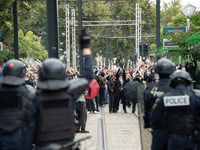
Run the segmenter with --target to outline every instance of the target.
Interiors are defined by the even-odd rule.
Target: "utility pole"
[[[136,51],[135,51],[137,55],[137,59],[139,56],[139,43],[140,43],[142,38],[141,33],[142,33],[141,28],[141,11],[142,11],[140,7],[139,8],[139,3],[136,3],[136,29],[135,27],[136,31],[135,29],[136,36],[135,43],[136,41],[135,45],[136,47]]]
[[[105,40],[106,48],[106,60],[105,67],[108,68],[108,37],[107,33],[108,35],[107,30],[106,28],[106,42]]]
[[[15,0],[13,3],[13,16],[14,30],[14,57],[15,59],[19,59],[18,52],[18,23],[17,8],[17,0]]]
[[[80,0],[78,0],[78,5],[79,13],[78,11],[79,25],[79,36],[81,34],[82,26],[82,1]],[[81,45],[79,45],[79,50],[80,64],[80,75],[84,74],[83,73],[83,52],[81,48]]]
[[[58,4],[58,0],[46,0],[47,8],[47,24],[48,40],[48,54],[49,58],[59,58],[58,52],[59,48],[59,40],[58,35],[59,31],[58,24],[58,8],[57,10]]]
[[[66,65],[68,69],[70,66],[70,24],[69,9],[69,4],[66,4]]]
[[[75,19],[75,9],[72,9],[72,50],[73,60],[72,58],[73,62],[73,68],[76,69],[76,34]]]
[[[111,54],[112,56],[111,51],[111,45],[112,39],[110,37],[110,70],[112,69],[111,65],[112,67],[111,58]],[[109,4],[110,4],[109,10],[111,11],[111,7],[112,3],[111,5],[111,0],[109,0]],[[111,33],[111,26],[109,32]]]
[[[160,49],[160,0],[156,0],[156,39],[157,51],[159,47]]]
[[[110,37],[110,70],[112,69],[111,65],[112,67],[112,62],[111,58],[112,52],[111,54],[112,50],[112,44],[111,46],[112,39]]]

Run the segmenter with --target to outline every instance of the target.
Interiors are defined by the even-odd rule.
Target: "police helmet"
[[[169,74],[173,73],[176,69],[176,68],[175,64],[168,59],[162,58],[163,59],[159,59],[155,65],[155,73],[162,74]]]
[[[39,68],[39,75],[38,84],[37,84],[39,89],[48,90],[57,90],[67,88],[69,84],[67,80],[66,79],[65,66],[62,62],[55,58],[47,58]]]
[[[185,71],[181,70],[176,70],[178,71],[173,72],[170,77],[170,86],[174,87],[175,86],[179,83],[186,84],[184,85],[188,86],[192,83],[192,79],[189,73]]]
[[[3,69],[2,74],[3,75],[0,79],[0,81],[2,84],[13,85],[20,85],[24,83],[25,83],[25,79],[26,69],[24,65],[21,61],[17,60],[10,60],[6,62]]]

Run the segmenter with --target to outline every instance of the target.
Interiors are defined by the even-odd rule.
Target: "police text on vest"
[[[181,96],[182,95],[178,96],[167,96],[163,97],[164,102],[164,106],[166,107],[177,106],[186,106],[190,105],[189,95],[185,95]]]

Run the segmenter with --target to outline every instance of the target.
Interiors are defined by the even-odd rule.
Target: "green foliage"
[[[0,65],[2,65],[7,61],[13,58],[13,53],[14,55],[13,51],[8,50],[6,49],[2,49],[4,50],[0,51]]]
[[[5,30],[7,27],[7,23],[6,23],[7,21],[12,19],[12,5],[14,1],[15,0],[1,0],[0,3],[0,19],[1,17],[0,22],[0,30]]]
[[[172,27],[183,26],[187,26],[187,21],[184,15],[183,15],[180,11],[177,15],[173,16],[171,22],[168,23],[168,27]]]
[[[154,50],[156,50],[156,43],[155,45],[154,43],[150,45],[150,52],[148,53],[150,53]]]
[[[161,16],[165,16],[163,17],[161,17],[161,26],[166,27],[169,22],[171,22],[171,19],[175,16],[181,11],[182,7],[180,1],[181,0],[173,0],[167,3],[165,2],[163,2],[163,6],[164,5],[162,10],[161,11]]]
[[[19,38],[19,53],[22,53],[27,54],[27,57],[33,57],[36,61],[36,59],[43,60],[47,58],[48,57],[48,53],[47,52],[44,48],[40,43],[35,40],[37,40],[37,36],[33,34],[33,32],[32,31],[28,31],[25,36],[22,30],[19,30],[18,34]]]
[[[23,57],[32,57],[42,59],[46,58],[47,54],[43,47],[45,46],[45,39],[46,33],[45,29],[46,25],[46,3],[37,1],[38,2],[32,1],[18,1],[18,19],[19,29],[23,30],[19,32],[19,50]],[[83,1],[83,21],[90,21],[97,20],[95,21],[108,20],[135,20],[135,7],[136,3],[139,3],[142,10],[142,34],[155,34],[156,28],[156,8],[154,4],[149,0],[128,0],[124,1],[97,1],[89,2]],[[107,36],[122,37],[131,36],[135,36],[135,25],[130,26],[94,27],[85,27],[92,35],[91,45],[90,46],[92,50],[93,56],[101,55],[101,56],[105,57],[106,48],[105,45],[106,30],[107,32]],[[111,39],[112,58],[117,58],[117,62],[122,63],[127,62],[128,59],[133,59],[135,52],[135,38],[119,39]],[[1,0],[0,5],[1,10],[0,13],[0,18],[5,18],[4,25],[7,28],[4,28],[6,35],[3,40],[7,45],[13,46],[13,39],[12,16],[12,4],[14,0]],[[161,13],[161,26],[166,26],[171,20],[171,18],[180,12],[181,7],[180,0],[174,0],[167,4],[164,2],[164,7]],[[65,3],[59,3],[59,39],[63,44],[59,47],[63,50],[59,52],[61,55],[65,51],[66,39],[65,35],[62,34],[65,33]],[[154,50],[156,38],[142,38],[143,43],[148,42],[152,45],[150,49]],[[78,20],[78,2],[69,2],[70,6],[76,9],[76,20]],[[198,20],[200,20],[197,15],[196,18],[193,18],[197,24],[199,24]],[[77,44],[78,48],[78,30],[76,30]],[[110,39],[108,39],[108,51],[110,48]],[[36,40],[41,37],[41,45]],[[186,19],[182,18],[184,23],[186,23]],[[0,19],[0,27],[3,27],[1,21]],[[171,26],[178,23],[174,22]],[[6,17],[6,12],[7,12],[8,19]]]
[[[189,55],[192,60],[200,60],[200,51],[199,53],[200,47],[196,44],[200,43],[199,34],[198,32],[200,32],[200,22],[199,20],[200,16],[200,12],[199,12],[189,17],[191,26],[188,32],[186,33],[182,33],[184,32],[178,33],[176,32],[171,34],[167,36],[168,40],[171,40],[172,42],[177,44],[181,50],[179,51],[181,56],[182,55],[185,58]],[[186,26],[186,20],[185,16],[180,13],[174,17],[172,18],[172,22],[171,22],[167,25],[174,26]]]

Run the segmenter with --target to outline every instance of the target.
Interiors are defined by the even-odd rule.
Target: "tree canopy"
[[[91,1],[89,2],[83,1],[83,21],[122,20],[135,20],[135,15],[136,3],[139,3],[142,10],[142,35],[155,35],[156,29],[156,6],[149,0],[127,0],[125,1]],[[26,57],[34,57],[37,59],[42,59],[46,58],[46,51],[44,51],[44,47],[46,47],[46,25],[47,21],[46,16],[46,2],[34,1],[18,1],[19,48],[20,53],[27,53]],[[135,25],[129,26],[84,27],[92,34],[91,47],[93,56],[99,55],[105,57],[106,49],[106,36],[121,37],[135,36]],[[110,41],[111,45],[112,53],[111,51],[112,59],[117,57],[117,63],[123,63],[133,59],[135,52],[135,38],[118,38],[114,39],[108,39],[108,49],[110,49]],[[12,4],[14,0],[0,0],[0,17],[4,19],[0,19],[0,28],[4,33],[2,40],[5,44],[5,49],[13,48],[13,31],[12,8]],[[161,16],[166,16],[161,18],[161,27],[168,26],[186,26],[186,18],[179,12],[182,8],[179,0],[173,0],[168,3],[164,3],[163,7],[161,10]],[[66,48],[65,32],[65,3],[60,2],[58,7],[59,15],[59,24],[60,54],[62,55]],[[198,27],[200,23],[200,18],[197,13],[190,18],[192,27]],[[156,39],[155,36],[149,38],[143,37],[142,39],[143,43],[148,42],[152,44],[151,49],[155,48]],[[69,2],[70,8],[75,8],[76,12],[76,20],[78,20],[78,2]],[[77,50],[78,52],[78,27],[76,31]],[[166,37],[161,35],[161,40]],[[26,42],[32,42],[27,45]],[[38,43],[38,39],[40,39]]]

